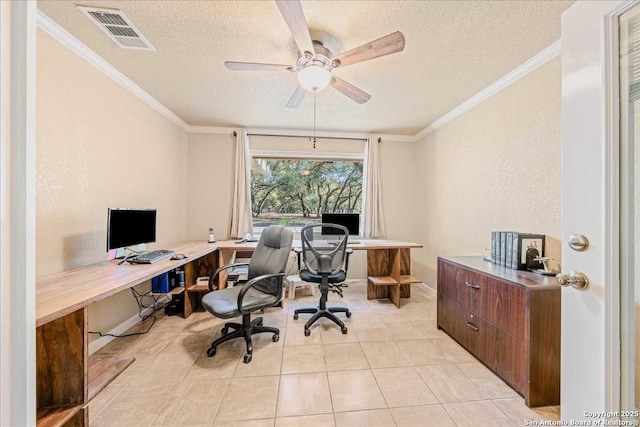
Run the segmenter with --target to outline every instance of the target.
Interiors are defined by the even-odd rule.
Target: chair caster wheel
[[[345,326],[346,327],[342,327],[341,330],[342,334],[347,334],[348,330],[349,329]]]
[[[309,329],[305,329],[304,331],[304,335],[308,337],[309,335],[310,337],[310,331]]]
[[[246,363],[250,363],[252,359],[252,354],[248,353],[244,355],[243,362]]]
[[[346,317],[349,318],[351,317],[352,313],[349,311],[346,312]]]
[[[272,338],[273,343],[274,342],[278,342],[279,340],[279,334],[274,334]]]
[[[216,348],[209,348],[207,351],[207,356],[209,357],[213,357],[216,353]]]
[[[298,320],[298,316],[299,317],[297,313],[294,313],[293,318],[294,320]]]

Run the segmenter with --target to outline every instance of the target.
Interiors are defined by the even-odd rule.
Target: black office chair
[[[208,312],[219,318],[226,319],[242,316],[242,324],[229,322],[225,324],[222,330],[223,336],[215,340],[207,351],[207,355],[211,357],[215,355],[217,346],[229,340],[244,337],[246,342],[247,352],[244,357],[244,363],[249,363],[252,358],[252,346],[251,335],[259,333],[273,333],[273,341],[277,342],[279,338],[279,329],[263,326],[263,320],[261,316],[251,321],[250,313],[275,305],[282,299],[283,289],[283,281],[292,245],[293,233],[284,227],[272,225],[264,230],[248,264],[248,280],[245,284],[219,290],[213,291],[213,286],[217,277],[221,271],[231,268],[235,268],[248,263],[237,263],[221,267],[210,277],[209,288],[212,292],[207,293],[202,299],[202,304]],[[234,331],[229,333],[229,328]]]
[[[347,307],[326,307],[327,299],[329,291],[337,293],[342,297],[342,285],[346,278],[349,255],[351,251],[347,249],[348,231],[345,227],[335,224],[314,224],[303,227],[301,232],[302,250],[302,256],[305,268],[301,269],[299,275],[301,280],[320,284],[321,295],[318,307],[298,309],[294,311],[294,319],[298,319],[299,313],[313,314],[304,327],[305,337],[310,335],[310,326],[323,316],[340,326],[342,333],[346,334],[349,328],[333,313],[344,312],[347,318],[351,317],[351,313]],[[313,240],[314,231],[321,230],[321,235],[329,235],[337,237],[336,241]]]

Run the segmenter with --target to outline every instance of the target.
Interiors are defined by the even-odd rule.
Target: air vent
[[[155,51],[154,47],[151,44],[131,22],[122,11],[115,9],[94,8],[83,6],[78,6],[80,10],[110,38],[120,47],[126,49],[150,50]]]

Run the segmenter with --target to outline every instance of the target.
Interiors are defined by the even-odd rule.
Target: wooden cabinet
[[[525,398],[525,403],[530,407],[560,404],[560,289],[555,283],[555,278],[523,271],[513,270],[488,263],[477,257],[450,257],[438,259],[438,327],[447,333]]]

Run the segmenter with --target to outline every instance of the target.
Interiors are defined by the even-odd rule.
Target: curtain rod
[[[283,137],[306,138],[313,138],[313,136],[304,136],[282,135],[267,134],[253,133],[248,133],[247,136],[268,136]],[[336,139],[349,140],[366,141],[366,138],[348,137],[328,137],[315,137],[321,139]],[[382,143],[382,139],[380,136],[377,141],[378,143]],[[233,136],[235,137],[237,136],[237,132],[233,130]]]
[[[248,133],[247,136],[269,136],[278,137],[301,138],[315,138],[311,135],[284,135],[270,134],[252,133]],[[336,139],[347,140],[366,141],[366,138],[358,137],[345,137],[321,136],[317,136],[316,139]]]

